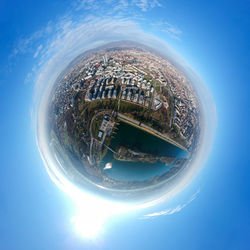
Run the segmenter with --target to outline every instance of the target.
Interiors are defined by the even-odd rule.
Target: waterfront
[[[155,156],[174,157],[177,159],[182,158],[187,158],[189,154],[183,150],[163,140],[144,131],[123,122],[119,123],[117,132],[111,142],[110,147],[116,151],[122,146],[130,149],[134,151],[139,152],[155,155]],[[167,166],[166,164],[158,160],[154,163],[145,162],[141,162],[121,161],[114,159],[113,153],[109,151],[104,158],[101,167],[104,168],[106,163],[112,163],[112,168],[105,170],[105,174],[111,178],[121,181],[144,181],[158,175],[161,175],[165,173],[173,167],[173,163]]]

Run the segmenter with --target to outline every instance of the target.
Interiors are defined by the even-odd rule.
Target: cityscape
[[[105,163],[104,168],[101,167],[108,152],[112,152],[113,156],[117,161],[140,162],[156,163],[161,162],[171,167],[162,177],[168,178],[185,166],[190,160],[192,153],[197,145],[197,138],[199,134],[199,104],[193,87],[185,75],[166,59],[140,46],[119,46],[112,48],[106,48],[88,52],[83,55],[70,65],[58,82],[51,103],[51,119],[55,125],[52,130],[61,144],[82,162],[85,171],[90,175],[100,178],[102,183],[109,185],[114,183],[118,185],[119,181],[115,180],[102,173],[113,167],[110,162]],[[138,146],[131,148],[122,144],[116,147],[111,144],[119,130],[120,123],[125,123],[149,134],[187,153],[189,157],[179,157],[171,155],[158,155],[138,150]],[[153,181],[161,176],[156,176]]]

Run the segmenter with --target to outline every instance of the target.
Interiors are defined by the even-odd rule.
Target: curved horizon
[[[136,27],[138,36],[141,38],[136,40],[142,40],[141,37],[146,38],[147,43],[143,43],[143,41],[138,41],[142,44],[150,47],[172,58],[174,57],[177,64],[183,69],[184,69],[187,76],[192,79],[192,84],[194,84],[199,96],[202,101],[203,113],[203,124],[202,126],[203,134],[200,139],[201,145],[199,151],[196,155],[193,164],[179,173],[174,184],[169,188],[170,190],[160,197],[146,197],[145,201],[135,205],[141,207],[145,207],[154,205],[176,195],[186,187],[190,183],[200,170],[205,162],[210,150],[213,138],[214,130],[215,128],[213,127],[216,122],[216,116],[214,108],[210,109],[214,106],[211,96],[209,95],[205,86],[200,79],[190,67],[172,50],[168,46],[165,42],[156,37],[146,33],[137,27]],[[99,41],[95,38],[96,44],[94,45],[89,41],[84,45],[81,43],[74,43],[70,45],[63,50],[53,54],[53,56],[49,58],[41,69],[36,81],[36,91],[35,95],[37,96],[38,92],[41,97],[37,106],[36,114],[37,120],[36,127],[36,131],[37,144],[42,158],[49,174],[53,181],[62,188],[65,184],[65,176],[60,172],[58,167],[59,161],[54,158],[48,146],[47,135],[45,124],[47,113],[47,106],[49,94],[55,83],[58,77],[76,57],[90,49],[93,49],[114,42],[121,41],[119,40],[108,40],[112,38],[112,30],[110,30],[111,34],[110,38],[105,41]],[[62,44],[66,42],[67,45],[68,39],[66,36],[65,40],[60,41]],[[64,63],[58,65],[58,60],[62,61],[64,57]],[[132,35],[135,39],[135,31],[132,29]],[[158,47],[162,47],[162,51],[159,51]],[[127,41],[131,34],[127,34],[128,36]],[[132,42],[136,42],[135,40],[131,40]],[[55,42],[59,42],[57,39]]]

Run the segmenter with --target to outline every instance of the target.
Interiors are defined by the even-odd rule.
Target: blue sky
[[[38,2],[23,0],[25,1],[0,1],[0,82],[1,124],[0,136],[1,140],[1,170],[0,195],[1,199],[0,214],[0,249],[223,249],[249,249],[250,242],[249,191],[249,120],[249,63],[250,1],[119,1],[42,1]],[[65,44],[60,43],[70,31],[75,33],[79,29],[87,32],[89,26],[88,36],[93,29],[100,31],[105,28],[107,32],[113,28],[121,30],[115,38],[119,37],[123,31],[157,37],[167,42],[200,76],[209,90],[215,103],[218,120],[216,133],[211,153],[202,171],[186,190],[179,194],[177,199],[150,209],[112,217],[105,226],[104,231],[94,240],[81,239],[74,231],[70,219],[74,212],[74,206],[70,200],[50,179],[45,169],[36,145],[32,114],[37,96],[33,94],[45,87],[39,85],[35,92],[35,82],[53,55],[59,55],[59,51],[66,51],[73,43]],[[178,204],[183,207],[170,215],[160,216],[143,220],[143,215],[178,208]],[[198,191],[196,198],[189,202],[193,194]],[[76,44],[71,48],[76,49]]]

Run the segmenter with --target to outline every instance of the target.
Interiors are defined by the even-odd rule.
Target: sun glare
[[[74,214],[71,219],[71,222],[76,232],[83,237],[88,238],[94,238],[102,231],[104,223],[107,222],[108,218],[111,218],[112,216],[124,213],[137,209],[138,207],[134,205],[130,205],[123,203],[114,202],[107,200],[102,199],[93,195],[87,193],[73,184],[54,166],[53,168],[46,168],[51,178],[61,190],[63,190],[71,198],[75,208]],[[57,164],[61,164],[59,160],[56,156]]]
[[[111,202],[104,200],[98,199],[94,199],[92,196],[84,199],[73,199],[76,207],[76,215],[72,217],[71,221],[74,226],[76,232],[83,237],[88,238],[94,238],[99,235],[100,232],[102,232],[104,224],[108,222],[108,219],[115,215],[120,214],[131,211],[134,207],[128,205]]]
[[[83,215],[79,215],[72,217],[71,221],[73,225],[76,232],[77,233],[81,236],[85,238],[95,238],[100,232],[102,228],[103,223],[105,218],[98,218],[92,214],[81,214]]]

